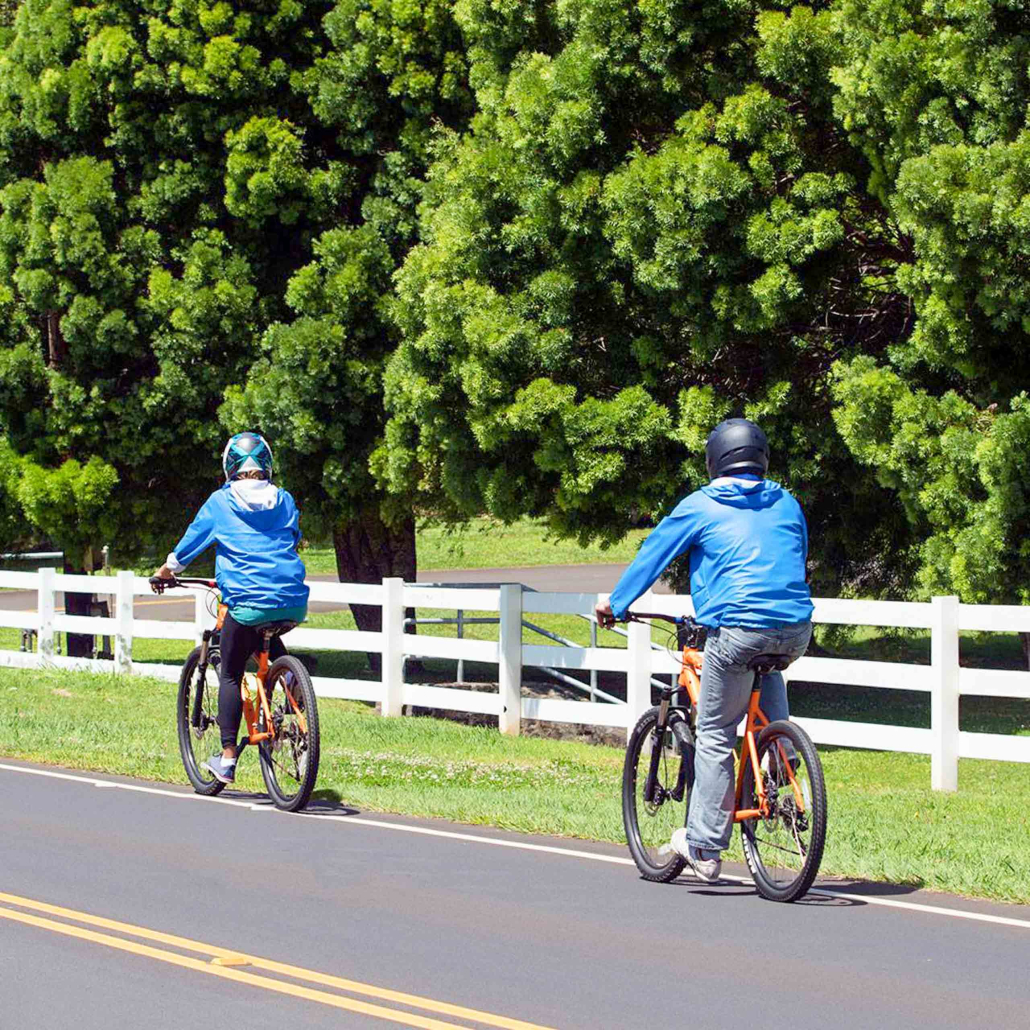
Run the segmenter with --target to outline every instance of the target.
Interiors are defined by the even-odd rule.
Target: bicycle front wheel
[[[759,734],[757,748],[766,794],[770,808],[768,817],[742,821],[741,826],[744,854],[759,893],[770,901],[794,902],[810,888],[817,874],[824,848],[827,818],[826,791],[821,763],[814,745],[807,733],[794,723],[781,720],[769,724]],[[758,808],[753,770],[745,749],[741,807]]]
[[[262,741],[259,746],[260,767],[268,791],[275,805],[284,811],[299,811],[308,803],[317,778],[320,748],[317,703],[311,678],[303,664],[294,656],[282,656],[271,665],[264,685],[275,735],[273,740]],[[263,710],[259,717],[259,728],[264,731],[267,727]]]
[[[190,654],[185,662],[180,676],[177,700],[177,727],[180,752],[186,774],[196,792],[206,796],[215,796],[226,786],[205,767],[206,760],[221,752],[221,736],[217,722],[219,693],[218,672],[220,653],[217,648],[209,648],[208,663],[204,676],[200,676],[199,663],[201,648],[197,647]]]
[[[659,708],[652,708],[643,714],[629,737],[624,765],[622,806],[624,825],[628,846],[642,878],[654,882],[670,882],[682,872],[686,861],[669,846],[673,831],[685,825],[693,774],[694,741],[688,724],[678,712],[671,713],[669,724],[659,740],[657,729]]]

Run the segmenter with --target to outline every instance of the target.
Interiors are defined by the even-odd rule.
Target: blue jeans
[[[735,792],[733,750],[737,736],[737,727],[748,709],[754,673],[746,668],[748,661],[758,654],[774,653],[800,657],[805,651],[812,635],[812,623],[808,621],[778,628],[754,629],[723,627],[709,631],[704,651],[698,716],[694,784],[689,801],[686,835],[689,844],[704,850],[721,851],[728,847],[733,827]],[[785,683],[779,671],[763,676],[759,705],[770,721],[789,718]]]

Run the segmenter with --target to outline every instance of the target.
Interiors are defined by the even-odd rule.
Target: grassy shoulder
[[[622,749],[525,737],[505,738],[495,731],[429,718],[382,719],[366,705],[324,699],[320,704],[324,748],[318,790],[360,809],[444,818],[522,831],[616,842],[624,841],[619,803]],[[960,762],[960,791],[952,795],[929,791],[929,761],[926,757],[822,748],[830,801],[830,827],[823,873],[905,883],[1012,902],[1030,903],[1030,823],[1022,800],[1030,783],[1027,766],[971,761]],[[173,722],[174,686],[155,680],[50,671],[0,670],[0,755],[184,784]],[[263,789],[253,755],[243,759],[240,786]],[[733,857],[740,857],[735,835]]]

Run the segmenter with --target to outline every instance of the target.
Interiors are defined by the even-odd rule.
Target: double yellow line
[[[0,892],[0,918],[6,919],[250,986],[424,1030],[468,1030],[467,1023],[510,1030],[550,1030],[535,1024],[314,971],[174,935],[30,899]],[[316,985],[465,1021],[459,1024],[310,987],[290,980]],[[244,966],[291,979],[286,980],[247,971]]]

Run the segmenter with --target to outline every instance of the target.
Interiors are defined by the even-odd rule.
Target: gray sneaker
[[[700,849],[696,848],[687,842],[685,828],[678,828],[672,835],[670,843],[671,848],[687,861],[697,878],[703,882],[709,884],[717,883],[720,878],[722,861],[719,852]]]
[[[226,759],[221,755],[215,755],[205,761],[204,766],[221,782],[225,784],[232,784],[235,780],[236,759]]]
[[[721,873],[721,853],[717,851],[708,851],[688,846],[687,861],[698,879],[705,883],[712,884],[719,882]]]

